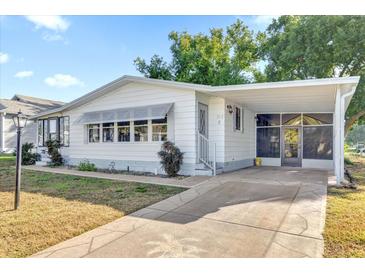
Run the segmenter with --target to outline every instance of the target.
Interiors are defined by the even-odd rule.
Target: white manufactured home
[[[63,146],[61,150],[64,158],[69,165],[76,165],[87,159],[98,167],[163,173],[157,154],[164,140],[171,140],[184,152],[184,161],[181,174],[192,175],[213,175],[252,166],[256,157],[261,157],[263,165],[327,169],[334,171],[338,181],[342,180],[344,175],[344,125],[345,113],[357,86],[360,77],[319,79],[223,86],[209,86],[128,76],[124,76],[54,110],[44,112],[34,117],[38,122],[38,152],[45,153],[44,142],[50,138],[59,139]]]

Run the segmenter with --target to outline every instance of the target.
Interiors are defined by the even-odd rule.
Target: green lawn
[[[28,256],[47,247],[75,236],[120,217],[181,192],[183,188],[107,180],[24,170],[22,174],[21,199],[20,209],[16,211],[12,210],[14,201],[15,165],[15,157],[0,156],[0,257],[23,257]]]
[[[355,190],[332,187],[328,188],[327,210],[325,231],[324,235],[325,243],[325,257],[365,257],[365,158],[353,155],[347,155],[347,156],[353,164],[347,166],[359,183],[358,189]]]

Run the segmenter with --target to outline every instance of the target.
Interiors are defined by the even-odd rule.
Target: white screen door
[[[205,136],[206,137],[208,137],[208,106],[204,104],[200,103],[198,105],[198,123],[199,133]]]

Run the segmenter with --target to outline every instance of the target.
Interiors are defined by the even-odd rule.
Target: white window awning
[[[169,103],[165,104],[162,104],[145,106],[125,108],[116,109],[101,111],[88,112],[83,114],[75,123],[85,124],[100,123],[109,122],[130,121],[139,120],[156,119],[160,119],[164,118],[171,108],[174,103]]]

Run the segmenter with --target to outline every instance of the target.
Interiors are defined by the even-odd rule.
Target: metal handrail
[[[197,132],[198,140],[198,160],[203,163],[209,168],[213,171],[213,174],[215,177],[216,173],[216,144],[215,142],[211,142],[207,137],[203,135],[199,132]],[[212,143],[213,152],[211,156],[210,149]]]

